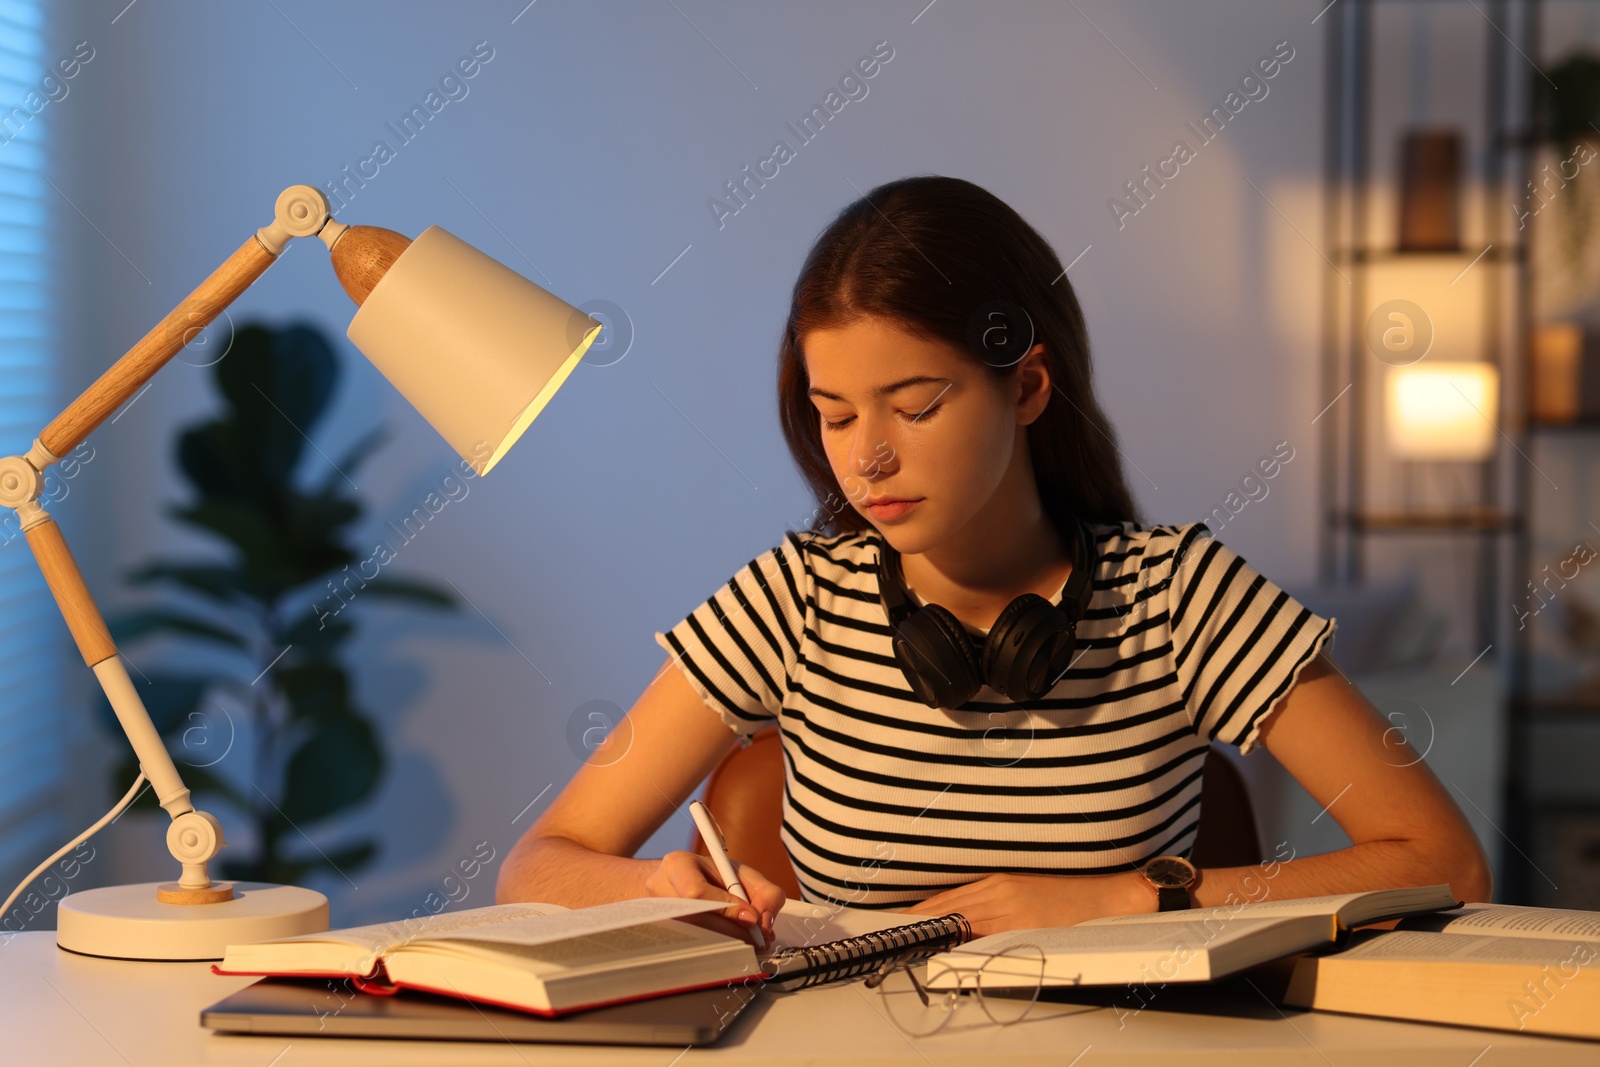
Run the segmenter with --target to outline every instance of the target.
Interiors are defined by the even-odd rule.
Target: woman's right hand
[[[645,887],[652,896],[724,901],[729,905],[722,911],[681,917],[681,921],[691,922],[754,944],[749,927],[758,925],[770,949],[774,940],[773,919],[786,899],[785,891],[752,867],[733,861],[740,883],[750,898],[750,903],[742,901],[723,888],[710,858],[690,851],[678,850],[665,855],[656,869],[646,878]]]

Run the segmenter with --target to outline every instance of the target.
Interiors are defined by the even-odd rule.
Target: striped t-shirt
[[[932,709],[917,699],[894,660],[888,622],[879,600],[877,529],[838,535],[786,532],[783,543],[759,555],[669,632],[654,634],[708,705],[741,736],[777,722],[786,766],[781,835],[806,900],[896,909],[992,873],[1107,874],[1162,854],[1187,855],[1196,838],[1204,756],[1213,739],[1251,751],[1265,717],[1331,635],[1334,624],[1302,606],[1199,524],[1146,526],[1125,522],[1088,524],[1097,542],[1092,601],[1081,623],[1073,667],[1039,700],[1012,704],[987,685],[957,710]]]

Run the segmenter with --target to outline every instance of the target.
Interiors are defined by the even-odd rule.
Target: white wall
[[[604,298],[626,310],[636,337],[620,363],[582,367],[509,458],[407,546],[395,572],[453,582],[476,606],[451,619],[389,609],[371,612],[353,655],[361,703],[384,724],[395,759],[379,800],[347,828],[381,836],[382,862],[352,880],[324,879],[339,923],[407,912],[480,840],[504,852],[578,765],[565,737],[569,715],[590,699],[629,705],[663,659],[652,639],[811,510],[777,428],[773,369],[789,291],[809,243],[839,208],[880,181],[937,172],[975,180],[1018,208],[1069,262],[1092,332],[1101,395],[1120,433],[1133,487],[1150,521],[1200,519],[1280,440],[1297,450],[1269,495],[1218,533],[1276,581],[1303,582],[1314,574],[1317,378],[1319,196],[1323,29],[1309,21],[1321,4],[1001,3],[622,4],[537,3],[518,16],[521,0],[442,4],[107,2],[65,7],[61,48],[88,38],[97,54],[50,116],[68,148],[60,170],[64,256],[82,280],[69,322],[68,389],[82,387],[262,223],[284,185],[331,180],[361,159],[476,41],[488,41],[495,57],[339,215],[412,234],[439,223],[575,303]],[[206,373],[174,363],[121,419],[93,435],[97,456],[57,515],[108,608],[131,604],[119,574],[156,553],[200,550],[162,511],[184,493],[171,459],[174,431],[215,407]],[[397,432],[358,478],[371,532],[411,509],[454,462],[446,447],[342,338],[351,309],[315,243],[295,249],[234,306],[233,320],[308,318],[339,340],[346,373],[334,416],[314,436],[328,454],[380,421]],[[1295,51],[1269,88],[1119,231],[1106,202],[1187,132],[1282,40]],[[745,164],[753,164],[879,40],[894,59],[721,230],[706,205]],[[129,858],[138,828],[117,828],[106,879],[166,876]],[[90,753],[103,752],[79,678],[84,699],[60,712]],[[689,824],[674,819],[645,852],[682,846]],[[89,776],[81,821],[104,809],[102,775]]]

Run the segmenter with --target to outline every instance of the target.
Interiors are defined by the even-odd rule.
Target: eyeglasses
[[[962,993],[971,993],[991,1023],[1003,1026],[1019,1022],[1031,1012],[1043,985],[1045,955],[1038,945],[1017,943],[997,953],[962,953],[960,949],[951,950],[930,973],[930,961],[923,960],[886,963],[865,979],[865,986],[878,989],[887,1017],[898,1030],[909,1037],[924,1037],[939,1032],[967,999]],[[954,955],[969,956],[971,963],[952,964],[947,957]],[[1081,975],[1070,980],[1076,985]]]

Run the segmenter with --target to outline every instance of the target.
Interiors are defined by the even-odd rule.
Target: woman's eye
[[[943,405],[934,405],[916,412],[900,411],[901,417],[914,424],[924,422],[938,411]],[[825,429],[832,430],[841,430],[855,420],[853,415],[836,420],[832,420],[822,417],[822,424]]]

